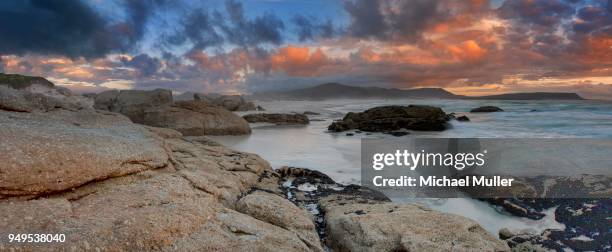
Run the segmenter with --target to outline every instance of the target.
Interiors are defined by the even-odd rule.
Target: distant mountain
[[[339,99],[357,99],[380,98],[392,99],[399,98],[427,98],[450,99],[472,99],[493,100],[497,99],[504,100],[583,100],[583,98],[574,93],[554,93],[546,92],[524,93],[514,93],[485,96],[464,96],[454,94],[441,88],[419,88],[403,90],[403,89],[372,87],[361,87],[346,85],[338,83],[326,83],[316,86],[293,90],[257,93],[251,96],[255,99],[276,99],[299,100],[316,100]]]
[[[254,95],[255,98],[295,99],[312,100],[320,100],[346,98],[351,99],[378,98],[442,98],[447,99],[462,98],[441,88],[422,88],[405,90],[399,89],[392,89],[376,87],[362,87],[352,86],[336,83],[326,83],[317,86],[306,88],[287,91],[283,91],[260,93]]]
[[[566,93],[544,92],[535,92],[531,93],[513,93],[494,95],[475,97],[470,97],[467,99],[495,100],[583,100],[585,99],[575,93]]]

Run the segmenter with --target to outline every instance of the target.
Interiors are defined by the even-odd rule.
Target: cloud
[[[146,22],[155,7],[163,1],[157,0],[142,1],[132,0],[125,0],[124,5],[128,17],[124,21],[112,23],[85,3],[81,1],[60,1],[32,0],[30,1],[8,1],[0,4],[0,23],[5,24],[0,27],[0,33],[4,37],[0,41],[0,54],[8,54],[23,55],[27,53],[58,55],[73,57],[81,57],[92,58],[101,57],[113,52],[131,50],[143,36]]]
[[[464,26],[468,26],[479,17],[488,11],[488,6],[487,1],[474,0],[470,1],[452,1],[426,0],[400,1],[380,1],[357,0],[353,1],[346,1],[344,6],[346,11],[350,17],[350,23],[347,29],[348,35],[361,39],[373,39],[383,41],[390,40],[394,41],[413,42],[422,38],[424,32],[431,28],[435,28],[447,30],[452,23]]]
[[[139,73],[139,77],[147,77],[151,76],[155,74],[159,71],[162,66],[161,61],[157,58],[150,57],[148,54],[140,54],[136,56],[129,59],[125,57],[121,58],[121,60],[126,66],[131,67],[137,69]]]
[[[333,27],[332,21],[328,19],[327,21],[323,22],[313,17],[307,17],[303,15],[298,14],[293,17],[291,21],[296,27],[296,32],[300,41],[312,40],[318,38],[330,38],[334,36],[338,33],[337,29]]]

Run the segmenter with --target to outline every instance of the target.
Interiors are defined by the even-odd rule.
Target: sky
[[[269,90],[287,90],[334,82],[350,85],[400,88],[441,87],[458,94],[477,95],[517,92],[575,92],[587,98],[612,100],[612,0],[412,0],[408,1],[338,0],[217,0],[201,1],[179,0],[91,0],[55,1],[33,0],[0,0],[0,72],[42,76],[79,93],[103,91],[109,89],[147,89],[164,88],[179,92],[251,93]]]

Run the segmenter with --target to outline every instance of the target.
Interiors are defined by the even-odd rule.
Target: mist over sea
[[[326,128],[333,120],[342,118],[347,112],[359,112],[373,107],[385,105],[407,105],[411,104],[430,105],[440,107],[447,113],[453,112],[459,115],[468,115],[470,122],[451,121],[451,128],[441,132],[413,132],[405,137],[470,138],[612,138],[612,102],[591,100],[509,101],[484,100],[398,99],[385,100],[376,99],[372,100],[283,101],[262,101],[256,103],[266,109],[265,113],[283,113],[311,111],[321,114],[312,116],[310,124],[305,126],[281,126],[262,124],[252,124],[253,131],[251,135],[239,136],[216,136],[211,138],[229,147],[239,150],[258,154],[270,162],[274,169],[285,165],[320,170],[342,184],[360,183],[360,138],[397,138],[393,136],[377,133],[367,134],[363,133],[347,136],[346,132],[328,133]],[[532,229],[538,231],[548,228],[564,228],[552,218],[535,221],[504,214],[486,203],[469,199],[441,199],[421,200],[394,198],[393,201],[417,201],[438,210],[462,215],[476,220],[491,233],[496,234],[501,227],[512,227],[518,229]],[[494,113],[469,113],[470,109],[487,105],[501,107],[506,112]]]

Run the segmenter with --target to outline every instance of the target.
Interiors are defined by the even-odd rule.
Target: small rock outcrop
[[[470,112],[474,113],[478,113],[495,112],[503,112],[504,110],[498,107],[494,106],[483,106],[481,107],[475,108],[470,111]]]
[[[471,121],[470,120],[467,116],[464,115],[456,117],[456,120],[459,121],[465,121],[463,122],[467,121]]]
[[[250,123],[273,123],[278,125],[301,124],[301,125],[309,123],[309,119],[306,115],[302,114],[291,114],[269,113],[268,114],[262,113],[257,114],[251,114],[243,116],[244,119]]]
[[[328,127],[328,131],[338,132],[355,129],[372,132],[381,132],[396,131],[401,129],[431,131],[441,131],[447,129],[447,122],[449,119],[446,114],[442,109],[436,107],[419,105],[411,105],[407,106],[385,106],[372,108],[362,112],[356,113],[350,112],[344,116],[342,120],[334,122]]]
[[[150,126],[168,128],[174,129],[187,136],[214,135],[235,135],[250,134],[251,130],[248,122],[239,116],[227,110],[199,101],[179,101],[169,105],[151,108],[144,111],[143,116],[142,123]]]
[[[209,94],[195,93],[191,92],[187,92],[180,95],[176,96],[176,100],[182,101],[186,101],[193,100],[205,102],[211,105],[218,106],[226,109],[230,111],[247,111],[260,110],[261,107],[257,106],[252,102],[246,100],[243,96],[239,95],[231,95]]]

